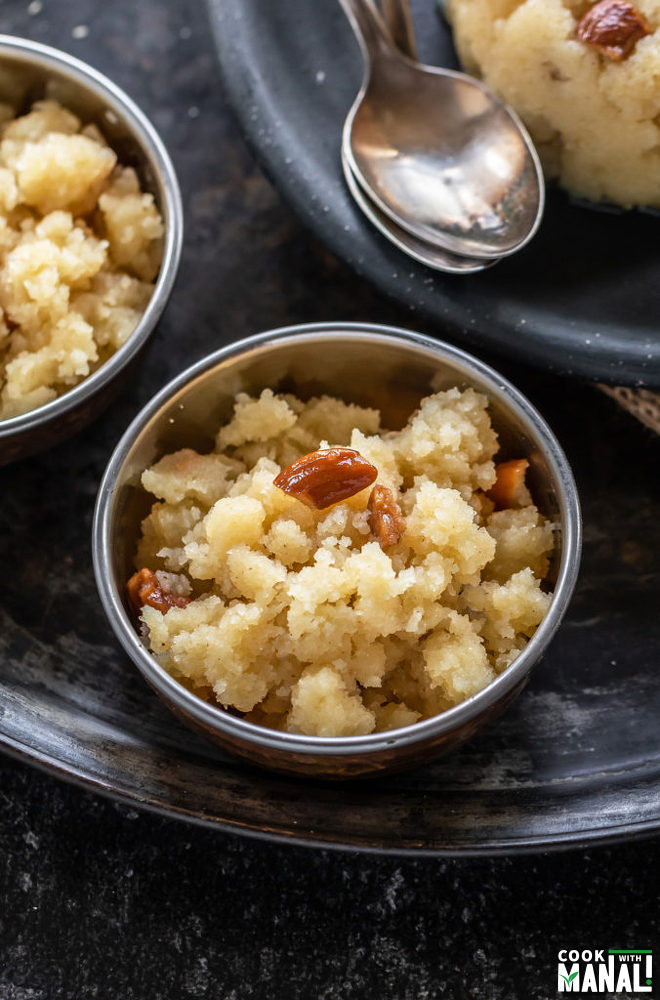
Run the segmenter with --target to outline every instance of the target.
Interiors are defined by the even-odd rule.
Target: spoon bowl
[[[401,227],[384,213],[368,196],[358,184],[342,151],[342,163],[345,180],[353,199],[364,214],[381,233],[406,254],[426,266],[446,273],[461,274],[477,273],[496,263],[497,259],[483,260],[454,254],[435,245],[425,242]]]
[[[401,54],[395,47],[371,0],[340,0],[360,41],[365,58],[365,73],[362,87],[344,125],[342,145],[344,156],[358,184],[378,208],[404,230],[426,243],[432,243],[460,256],[494,259],[513,254],[530,240],[539,226],[544,204],[544,182],[539,160],[527,131],[513,111],[480,82],[456,71],[419,65]]]

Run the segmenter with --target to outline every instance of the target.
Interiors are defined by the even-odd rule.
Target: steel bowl
[[[150,122],[130,98],[108,79],[86,64],[61,51],[24,39],[0,35],[0,101],[8,101],[22,113],[36,100],[47,97],[56,99],[86,122],[97,124],[116,153],[121,164],[135,167],[144,190],[152,193],[163,218],[165,229],[163,259],[150,302],[138,325],[125,344],[102,366],[78,385],[56,399],[27,413],[0,421],[0,466],[47,448],[80,429],[101,412],[116,394],[134,366],[154,329],[172,289],[180,257],[183,231],[183,216],[180,192],[174,169],[166,149]]]
[[[360,324],[330,323],[280,329],[243,340],[208,356],[175,379],[146,406],[129,427],[112,456],[100,486],[94,518],[92,546],[97,585],[106,614],[122,646],[148,682],[181,720],[227,749],[268,768],[310,776],[347,777],[385,772],[417,765],[456,746],[497,716],[522,688],[561,622],[577,579],[581,539],[579,504],[572,472],[556,439],[534,407],[506,380],[484,364],[455,347],[402,329]],[[489,397],[492,422],[500,437],[500,457],[526,457],[530,463],[528,481],[539,510],[559,525],[551,564],[552,604],[534,636],[512,665],[480,692],[445,713],[397,730],[354,737],[326,738],[289,734],[252,724],[196,696],[168,674],[142,642],[126,600],[125,585],[132,572],[141,522],[154,500],[140,485],[141,472],[166,453],[185,447],[210,452],[218,427],[229,419],[237,392],[259,393],[264,387],[285,388],[304,397],[324,391],[352,402],[381,409],[385,428],[401,428],[425,394],[455,385],[464,388],[471,386]]]

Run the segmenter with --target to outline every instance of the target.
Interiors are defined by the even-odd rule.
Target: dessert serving
[[[660,7],[657,0],[599,0],[595,4],[581,0],[448,0],[448,10],[461,63],[467,71],[481,77],[517,110],[533,136],[548,176],[557,178],[562,186],[587,199],[625,205],[660,206],[660,32]]]
[[[539,513],[525,484],[526,460],[495,461],[499,448],[484,395],[472,389],[450,388],[426,397],[401,430],[382,430],[378,411],[325,396],[303,400],[265,390],[258,396],[238,395],[232,419],[218,430],[215,449],[203,455],[187,448],[164,456],[141,476],[143,488],[157,498],[144,522],[128,593],[150,648],[166,671],[201,697],[269,728],[315,736],[350,736],[397,728],[436,715],[479,692],[509,666],[533,635],[552,601],[545,578],[554,544],[554,526]]]
[[[28,113],[17,116],[13,107],[0,104],[0,419],[14,417],[54,400],[90,375],[124,344],[136,327],[151,298],[162,255],[163,222],[151,194],[142,192],[134,169],[122,165],[95,124],[84,125],[78,117],[52,99],[36,102]]]

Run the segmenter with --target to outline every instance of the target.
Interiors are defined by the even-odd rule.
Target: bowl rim
[[[32,430],[64,415],[90,399],[128,365],[144,345],[153,331],[171,293],[180,261],[183,242],[183,208],[180,188],[173,164],[164,144],[154,127],[132,98],[110,79],[87,63],[61,50],[20,37],[0,34],[0,61],[5,56],[22,58],[68,77],[84,89],[94,91],[129,128],[153,169],[162,190],[163,202],[160,207],[165,227],[165,236],[162,261],[147,308],[124,344],[95,371],[65,393],[42,405],[19,415],[0,420],[0,440]]]
[[[339,321],[285,326],[241,339],[206,356],[175,377],[152,398],[128,426],[110,458],[99,487],[92,525],[92,554],[96,583],[104,611],[122,647],[146,679],[165,699],[206,728],[268,750],[306,755],[351,756],[357,753],[369,755],[445,735],[469,722],[524,682],[533,665],[538,662],[558,628],[572,596],[579,570],[582,537],[579,498],[572,472],[560,444],[539,412],[510,382],[485,363],[457,347],[413,331],[387,325]],[[513,409],[531,430],[556,478],[562,539],[562,553],[550,607],[531,640],[511,665],[480,691],[442,713],[398,729],[358,736],[324,737],[288,733],[247,722],[199,698],[168,673],[142,643],[112,582],[111,563],[112,541],[109,530],[118,477],[139,433],[168,400],[189,382],[225,361],[258,349],[308,340],[326,340],[330,333],[334,339],[350,339],[355,335],[383,343],[383,339],[400,346],[459,363],[487,383],[494,396]]]

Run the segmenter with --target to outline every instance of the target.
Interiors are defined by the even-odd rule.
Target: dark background
[[[658,944],[658,839],[560,854],[493,859],[402,859],[288,847],[239,838],[155,817],[104,801],[2,757],[0,761],[0,1000],[211,998],[330,998],[542,1000],[555,996],[557,950],[562,947],[652,947]],[[89,2],[0,0],[0,31],[27,36],[69,50],[108,74],[140,103],[159,129],[175,161],[183,189],[187,236],[179,279],[156,342],[146,362],[149,383],[163,384],[172,374],[163,345],[171,334],[187,338],[191,362],[224,342],[279,325],[332,318],[368,320],[423,327],[423,323],[364,285],[301,228],[256,166],[244,146],[224,100],[204,8],[194,0]],[[560,396],[566,406],[583,406],[593,428],[600,424],[639,454],[652,437],[590,387],[569,384],[498,362],[536,401]],[[147,399],[147,375],[139,376],[115,406],[123,427]],[[109,454],[116,440],[101,424],[89,429]],[[70,453],[70,444],[60,447],[63,462]]]

